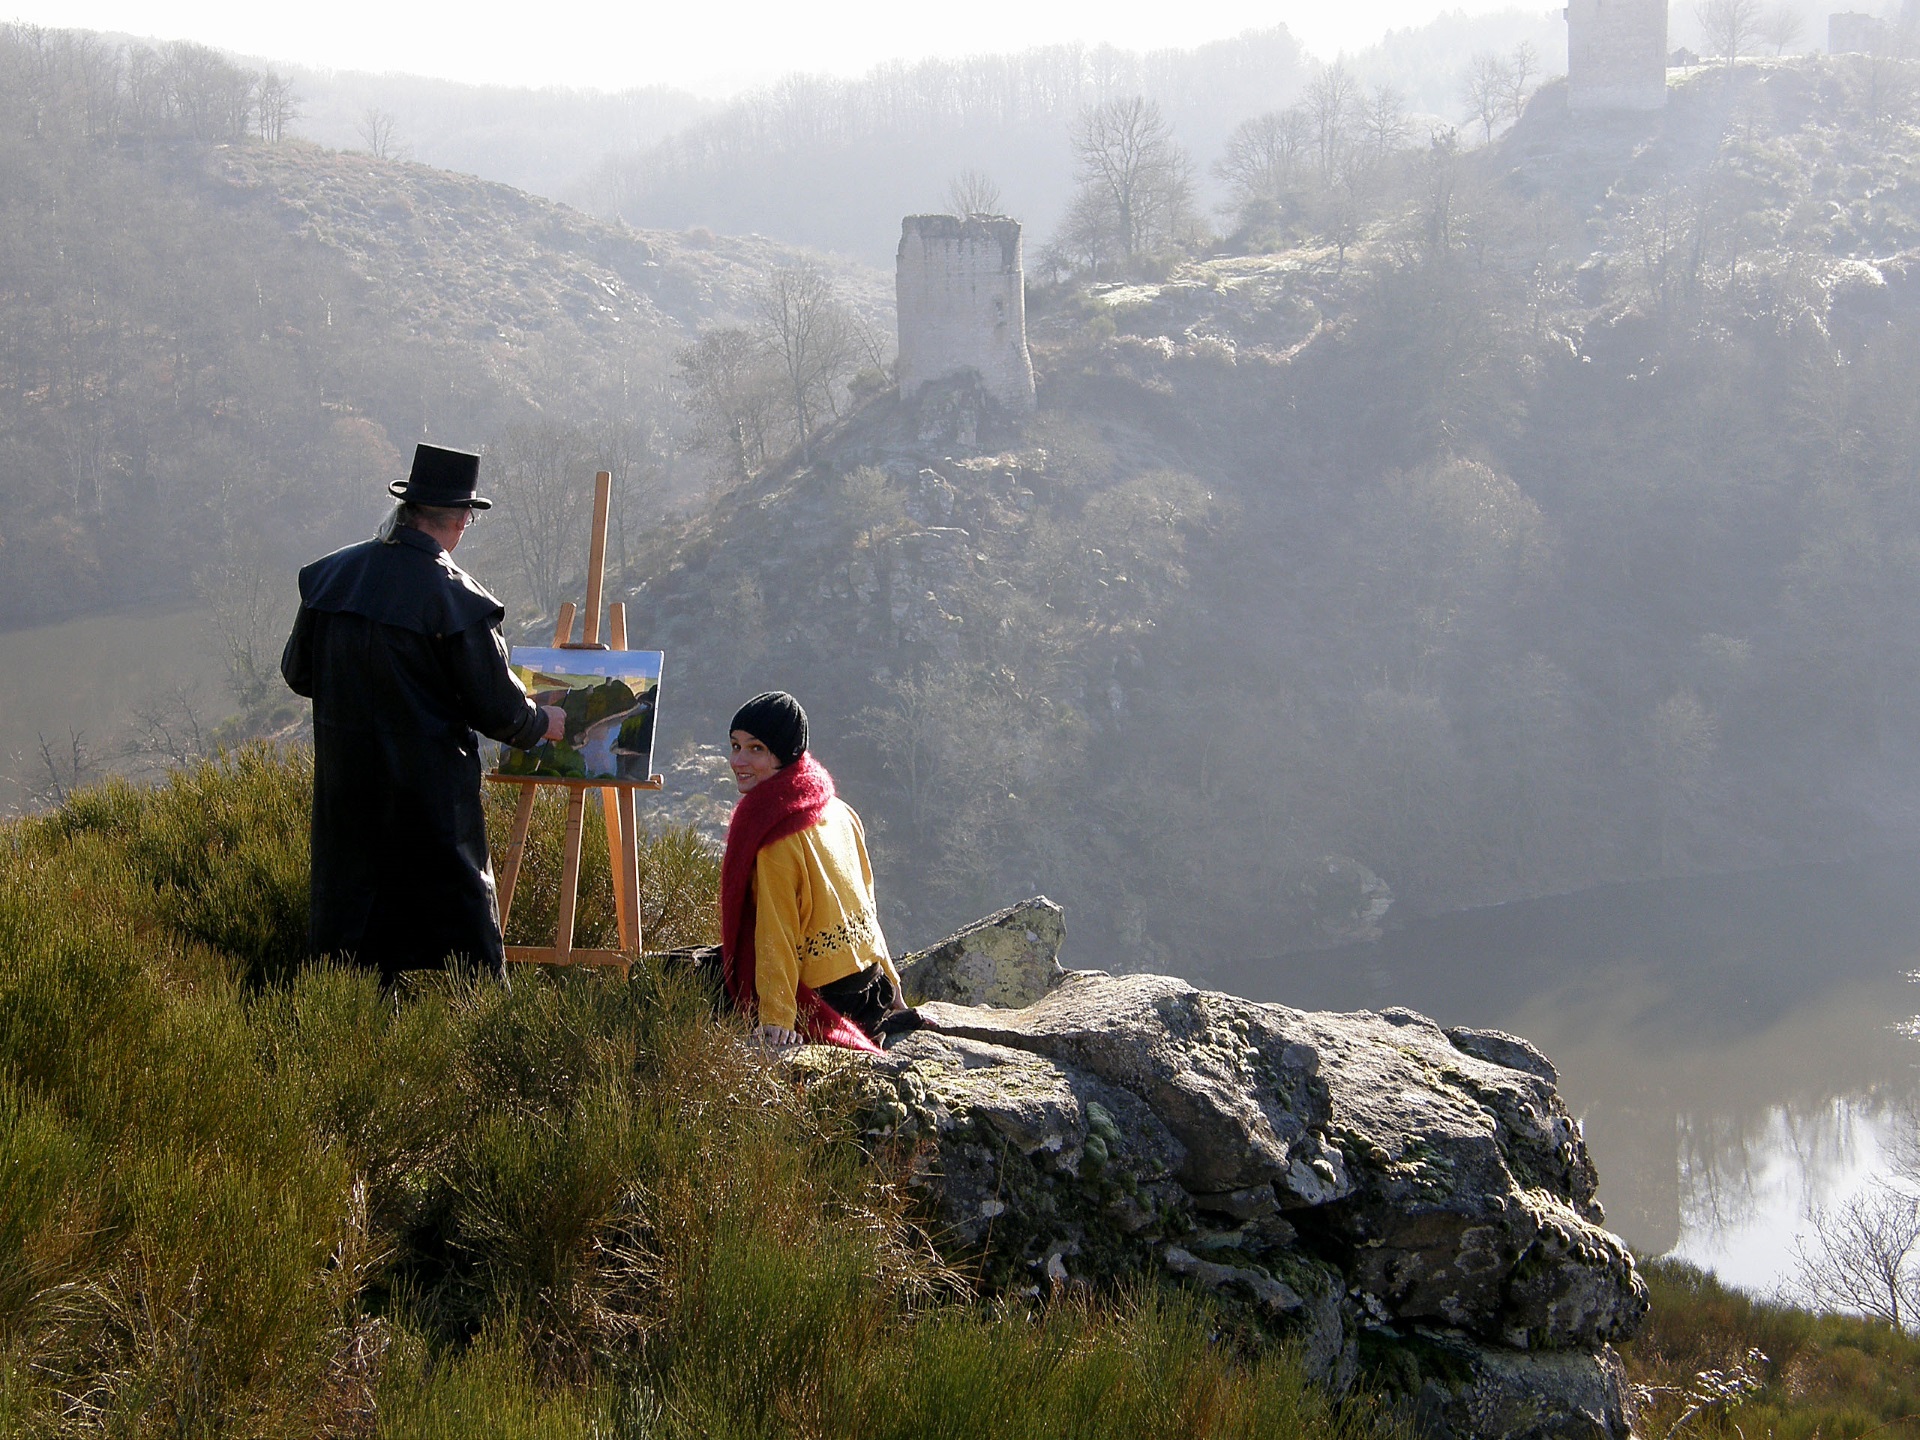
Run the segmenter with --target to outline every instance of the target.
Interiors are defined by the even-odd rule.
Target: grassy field
[[[1387,1429],[1368,1404],[1335,1405],[1302,1380],[1287,1356],[1241,1353],[1198,1301],[1171,1292],[1051,1305],[983,1301],[922,1231],[888,1161],[866,1154],[828,1087],[786,1084],[682,977],[639,966],[632,977],[517,971],[510,990],[427,975],[387,995],[362,972],[302,964],[310,775],[304,757],[251,750],[144,791],[117,783],[81,793],[60,811],[0,827],[0,1435],[307,1436],[1348,1436]],[[689,833],[653,835],[644,858],[649,944],[696,942],[710,934],[716,866]],[[515,930],[551,923],[558,825],[550,822],[529,860]],[[581,942],[608,940],[603,871],[590,858]]]

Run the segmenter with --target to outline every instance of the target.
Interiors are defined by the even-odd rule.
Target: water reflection
[[[1260,999],[1329,1010],[1406,1004],[1443,1022],[1497,1027],[1526,1035],[1554,1058],[1568,1104],[1582,1117],[1599,1170],[1610,1224],[1643,1253],[1679,1253],[1751,1288],[1767,1289],[1793,1275],[1793,1241],[1815,1206],[1834,1204],[1913,1153],[1920,1102],[1920,1048],[1905,1027],[1920,998],[1908,974],[1920,966],[1920,856],[1859,865],[1803,867],[1737,876],[1613,887],[1420,922],[1375,943],[1218,971],[1206,981]]]
[[[1799,1116],[1780,1106],[1757,1137],[1742,1137],[1739,1164],[1726,1164],[1724,1149],[1710,1136],[1693,1137],[1683,1126],[1680,1157],[1681,1237],[1672,1252],[1718,1273],[1729,1282],[1764,1293],[1793,1278],[1797,1242],[1812,1231],[1815,1209],[1838,1205],[1892,1169],[1911,1129],[1911,1115],[1904,1106],[1888,1111],[1869,1097],[1835,1098],[1823,1115]]]

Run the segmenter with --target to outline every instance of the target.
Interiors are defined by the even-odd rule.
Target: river
[[[1910,1033],[1920,998],[1920,855],[1861,863],[1617,886],[1418,921],[1371,943],[1241,965],[1208,975],[1205,983],[1258,999],[1317,1009],[1411,1007],[1442,1022],[1504,1029],[1533,1039],[1559,1067],[1563,1098],[1585,1126],[1610,1224],[1640,1253],[1680,1255],[1751,1291],[1770,1294],[1793,1281],[1795,1237],[1811,1232],[1814,1214],[1913,1159],[1920,1102],[1920,1045]]]
[[[0,701],[0,815],[22,806],[46,776],[37,752],[43,737],[63,761],[71,754],[71,735],[80,733],[84,747],[104,763],[117,759],[136,706],[185,686],[203,717],[216,722],[233,708],[224,688],[223,670],[203,610],[190,609],[93,616],[0,632],[0,676],[4,676],[4,699]]]

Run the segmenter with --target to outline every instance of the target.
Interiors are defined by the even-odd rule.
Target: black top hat
[[[388,488],[391,495],[413,505],[441,507],[468,507],[480,510],[491,508],[492,500],[475,495],[481,456],[475,453],[422,444],[417,445],[408,480],[392,482]]]

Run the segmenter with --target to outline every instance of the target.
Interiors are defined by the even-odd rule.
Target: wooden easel
[[[571,965],[628,966],[641,949],[637,832],[634,791],[663,789],[662,776],[636,781],[489,774],[487,780],[522,786],[508,847],[503,858],[498,885],[500,921],[504,935],[532,817],[536,786],[563,786],[570,791],[564,834],[559,914],[552,946],[505,946],[508,961]],[[606,829],[619,949],[574,948],[572,942],[577,901],[586,792],[598,789]],[[600,471],[596,476],[583,637],[579,643],[570,640],[577,608],[571,601],[561,605],[553,642],[555,648],[602,651],[627,649],[625,606],[617,601],[609,607],[608,644],[600,641],[600,619],[612,474]]]

